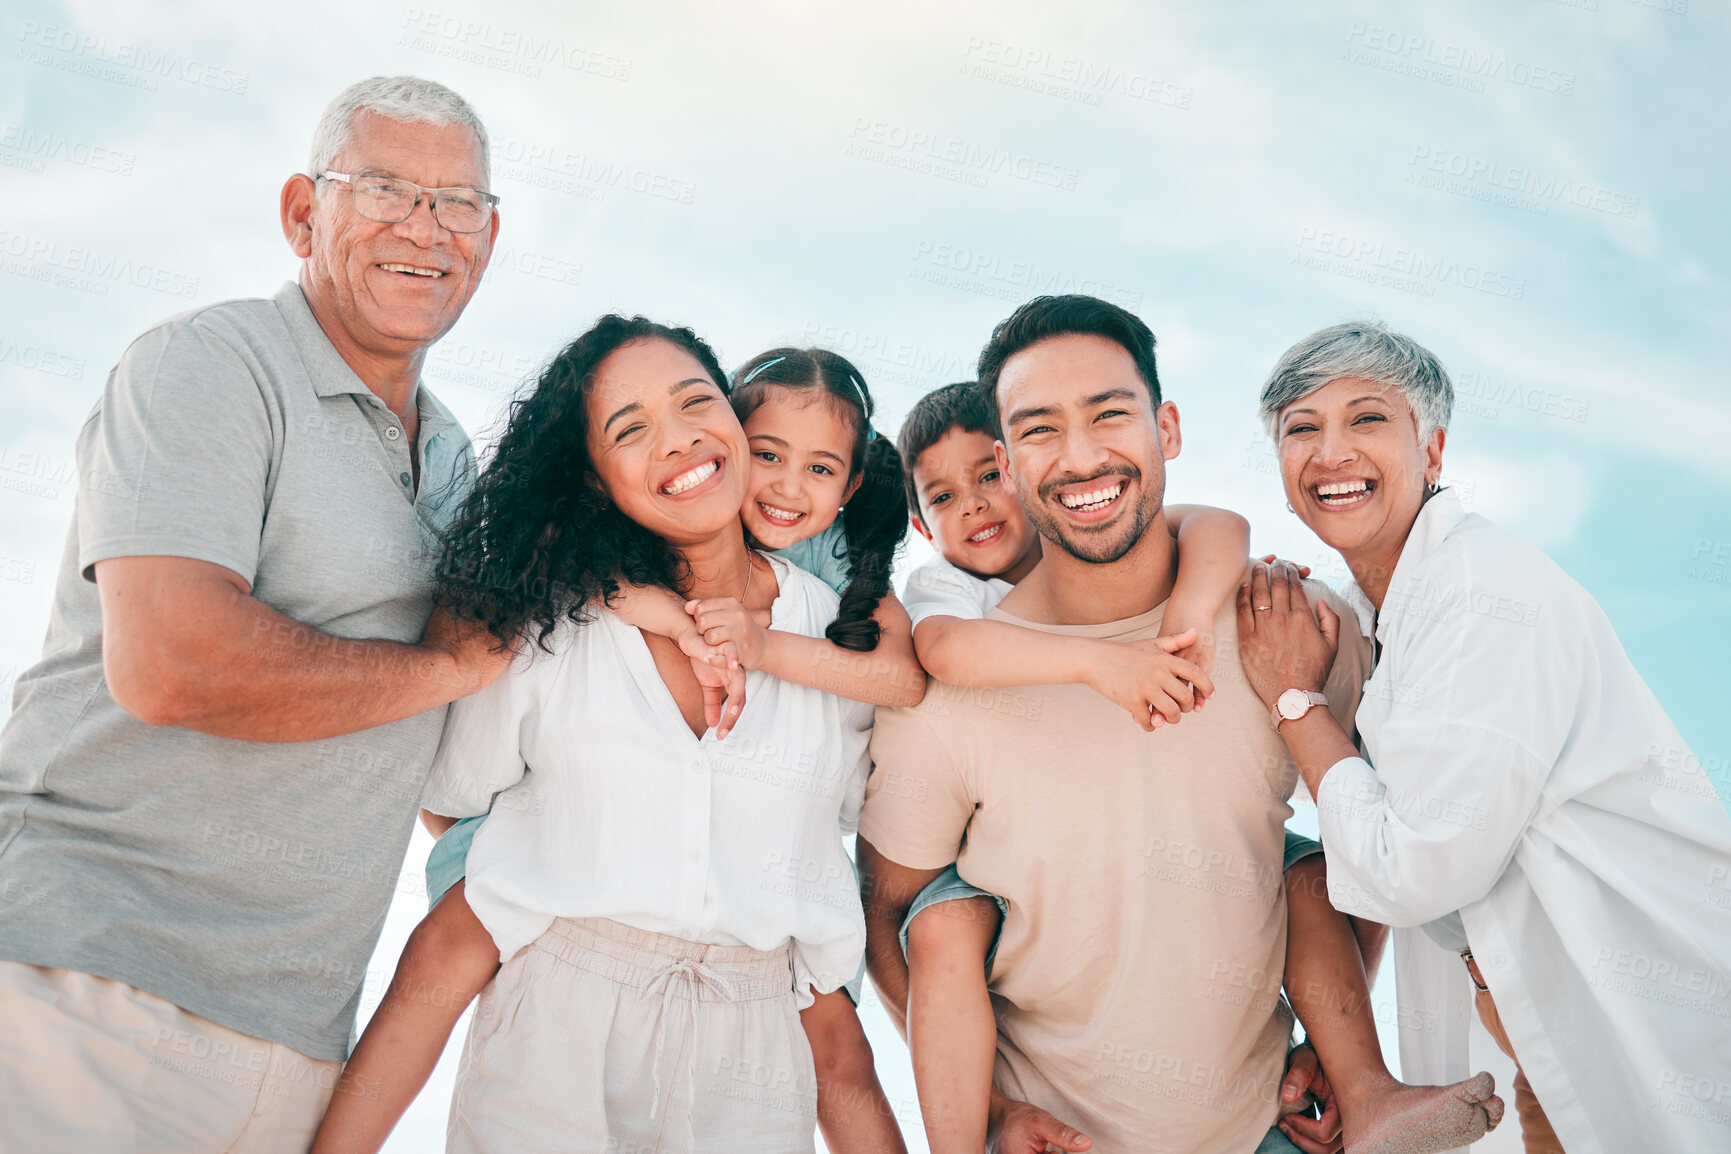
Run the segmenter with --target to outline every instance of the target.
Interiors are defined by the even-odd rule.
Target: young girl
[[[745,429],[753,458],[749,492],[740,516],[751,541],[826,581],[842,599],[824,641],[766,628],[766,622],[743,612],[735,597],[686,602],[661,586],[626,586],[610,607],[632,624],[676,641],[693,660],[766,672],[782,679],[874,705],[915,705],[923,698],[925,678],[914,654],[910,620],[890,587],[891,566],[908,524],[904,511],[902,463],[893,444],[870,426],[875,403],[854,365],[828,350],[777,348],[752,357],[736,373],[731,402]],[[731,696],[717,726],[720,737],[729,731],[743,703]]]
[[[890,560],[906,526],[900,503],[901,474],[894,448],[870,430],[871,398],[853,365],[822,350],[774,350],[747,363],[732,399],[743,421],[752,461],[738,515],[758,545],[780,548],[817,541],[812,567],[838,589],[840,604],[822,639],[798,629],[766,629],[772,606],[752,590],[749,572],[739,595],[683,598],[629,570],[583,593],[621,620],[678,642],[698,677],[713,689],[724,672],[760,671],[831,694],[866,702],[913,703],[924,693],[905,612],[888,590]],[[500,947],[468,904],[462,858],[478,817],[442,837],[427,875],[435,904],[404,950],[391,987],[355,1049],[313,1149],[317,1152],[376,1150],[429,1076],[459,1015],[500,969]],[[903,1147],[851,1000],[842,990],[819,994],[814,987],[812,1004],[799,1012],[815,1066],[818,1123],[831,1150],[900,1151]],[[838,908],[854,901],[852,878],[824,878],[837,893],[809,893],[804,871],[814,860],[772,853],[765,857],[756,889],[797,894]],[[729,1069],[702,1071],[724,1081],[730,1070],[742,1094],[763,1094],[759,1072],[728,1060]],[[495,795],[495,812],[540,804],[540,795],[515,789]],[[677,501],[709,480],[699,469],[662,490]],[[763,766],[737,765],[740,776],[780,771],[760,739]],[[732,725],[741,715],[737,678],[727,718],[704,717]],[[665,1066],[658,1044],[652,1074],[659,1095]],[[506,458],[519,425],[516,412],[499,457]],[[434,833],[451,826],[451,819],[423,814]],[[451,794],[449,766],[434,773]],[[772,1082],[790,1072],[778,1068],[767,1071]],[[808,762],[814,753],[782,750]],[[829,533],[840,512],[843,532]],[[856,740],[844,727],[836,741]],[[591,376],[603,366],[589,357]],[[485,999],[481,1010],[500,1010]]]

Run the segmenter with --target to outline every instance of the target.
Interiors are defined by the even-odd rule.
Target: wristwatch
[[[1271,723],[1277,732],[1282,721],[1296,720],[1302,717],[1315,705],[1327,706],[1327,699],[1322,693],[1293,688],[1284,691],[1276,698],[1271,713]]]

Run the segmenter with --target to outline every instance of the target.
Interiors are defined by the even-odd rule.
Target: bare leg
[[[413,931],[399,960],[390,988],[367,1026],[343,1072],[312,1148],[312,1154],[371,1154],[378,1151],[405,1110],[426,1083],[463,1011],[499,969],[498,947],[467,904],[463,881],[459,881]]]
[[[1563,1154],[1562,1147],[1515,1056],[1491,994],[1487,991],[1479,991],[1474,998],[1479,1017],[1498,1046],[1516,1065],[1514,1084],[1517,1112],[1526,1154]]]
[[[835,1154],[907,1154],[893,1111],[877,1077],[872,1052],[850,997],[844,991],[816,995],[813,1005],[799,1012],[811,1048],[817,1077],[818,1124],[827,1148]]]
[[[1495,1084],[1487,1073],[1450,1086],[1408,1086],[1394,1078],[1385,1064],[1375,1028],[1363,959],[1353,925],[1328,902],[1325,857],[1315,854],[1294,865],[1286,874],[1289,918],[1285,979],[1288,996],[1327,1074],[1338,1102],[1348,1154],[1426,1154],[1469,1144],[1495,1126],[1503,1114],[1503,1101],[1492,1093]]]
[[[908,926],[908,1036],[922,1113],[932,1154],[978,1154],[985,1149],[996,1046],[996,1024],[986,984],[985,958],[998,929],[1000,914],[996,903],[986,898],[970,898],[936,904],[920,912]]]

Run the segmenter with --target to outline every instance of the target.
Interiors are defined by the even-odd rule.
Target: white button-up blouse
[[[791,941],[798,1006],[853,979],[863,956],[864,926],[856,879],[842,839],[855,831],[867,774],[872,707],[756,672],[748,673],[746,706],[726,741],[691,734],[639,631],[605,610],[586,626],[564,626],[549,641],[554,653],[531,650],[486,689],[452,705],[423,799],[425,808],[452,817],[492,812],[478,830],[467,860],[466,898],[507,960],[561,917],[599,917],[697,942],[771,949]],[[772,609],[772,628],[818,637],[835,615],[839,598],[818,578],[770,556],[780,588]]]
[[[1383,649],[1356,716],[1365,756],[1331,766],[1316,799],[1333,904],[1344,911],[1400,927],[1415,927],[1457,910],[1523,1070],[1569,1154],[1731,1150],[1731,817],[1706,774],[1631,663],[1598,604],[1541,551],[1462,507],[1446,489],[1427,502],[1411,530],[1374,628]],[[1461,961],[1416,931],[1396,931],[1403,1076],[1412,1082],[1466,1077],[1466,1017],[1470,988]],[[1354,586],[1346,592],[1369,630],[1370,603]]]

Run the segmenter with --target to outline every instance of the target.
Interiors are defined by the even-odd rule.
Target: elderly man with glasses
[[[333,1090],[449,701],[487,683],[502,664],[491,641],[430,615],[435,533],[471,483],[475,461],[465,432],[419,381],[427,349],[454,324],[482,279],[498,228],[484,127],[462,97],[431,81],[400,77],[365,80],[337,96],[317,127],[308,174],[291,175],[281,191],[281,225],[302,273],[270,298],[229,301],[173,317],[127,348],[76,440],[80,486],[41,661],[19,679],[0,754],[0,1146],[22,1150],[305,1151]]]

